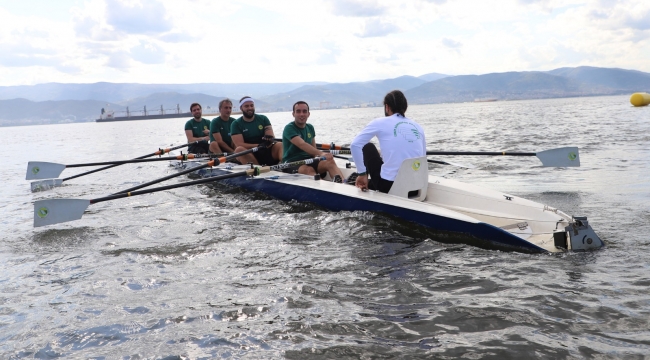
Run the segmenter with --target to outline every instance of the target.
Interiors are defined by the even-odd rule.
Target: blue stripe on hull
[[[302,202],[310,202],[333,211],[365,211],[382,212],[436,230],[469,234],[479,239],[488,241],[499,247],[531,252],[546,252],[546,250],[535,245],[497,227],[486,223],[472,223],[404,208],[375,202],[311,188],[291,185],[271,180],[248,180],[244,177],[237,177],[219,181],[231,185],[244,188],[248,190],[261,192],[284,201],[296,200]],[[210,175],[214,176],[227,173],[228,172],[215,171]],[[205,177],[208,172],[201,170],[199,174]]]

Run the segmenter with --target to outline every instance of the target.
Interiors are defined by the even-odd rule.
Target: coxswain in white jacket
[[[363,190],[371,189],[387,193],[390,189],[401,165],[405,159],[417,157],[426,156],[426,143],[424,131],[420,125],[405,116],[407,105],[406,99],[402,92],[397,89],[387,94],[384,100],[384,105],[386,117],[379,118],[372,121],[355,137],[350,146],[352,155],[357,168],[358,174],[355,185]],[[378,139],[382,154],[380,157],[375,145],[369,142],[374,136]]]

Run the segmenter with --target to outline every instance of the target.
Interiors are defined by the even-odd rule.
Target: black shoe
[[[340,175],[335,175],[332,181],[335,183],[343,183],[343,180]]]
[[[355,185],[356,179],[358,177],[358,173],[355,172],[351,174],[346,181],[346,183],[351,185]]]

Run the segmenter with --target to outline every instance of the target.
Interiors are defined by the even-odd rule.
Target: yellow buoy
[[[646,93],[635,93],[631,96],[630,101],[632,105],[638,107],[642,106],[646,106],[650,104],[650,94]]]

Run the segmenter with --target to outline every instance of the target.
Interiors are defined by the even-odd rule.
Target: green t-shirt
[[[230,116],[228,121],[224,121],[221,117],[216,117],[211,121],[210,130],[210,138],[211,142],[215,141],[215,140],[212,134],[215,133],[219,133],[221,136],[223,141],[227,144],[232,147],[232,141],[230,132],[232,123],[236,120]]]
[[[305,127],[301,129],[293,121],[285,126],[282,137],[283,147],[284,151],[282,161],[287,162],[297,161],[313,157],[307,153],[292,143],[291,144],[291,139],[296,136],[300,136],[305,142],[311,145],[315,137],[315,132],[314,128],[311,124],[307,123]]]
[[[192,130],[193,135],[195,138],[199,138],[204,137],[206,136],[203,131],[207,129],[210,129],[210,121],[206,119],[202,118],[200,119],[202,120],[197,122],[193,117],[192,119],[188,120],[185,125],[185,130]]]
[[[231,136],[240,134],[243,135],[244,142],[250,144],[258,144],[262,142],[262,138],[264,135],[264,128],[271,125],[269,119],[263,115],[255,114],[253,120],[250,122],[245,122],[243,116],[237,119],[232,123],[230,132]]]

